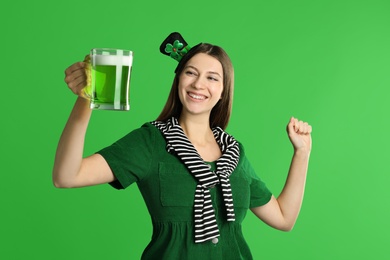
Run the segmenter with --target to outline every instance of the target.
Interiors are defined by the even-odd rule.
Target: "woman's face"
[[[209,116],[212,109],[220,99],[223,91],[223,69],[221,63],[216,58],[204,53],[200,53],[195,55],[188,61],[180,75],[178,89],[180,100],[183,106],[182,114],[185,113],[191,115],[199,115],[203,114]]]

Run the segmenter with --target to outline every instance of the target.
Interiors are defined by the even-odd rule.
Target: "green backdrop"
[[[151,236],[151,227],[148,214],[135,184],[122,192],[105,185],[78,189],[57,189],[52,186],[51,175],[57,143],[75,99],[63,81],[65,68],[84,57],[92,47],[126,48],[134,50],[134,64],[131,85],[131,112],[94,111],[86,139],[85,155],[90,154],[116,140],[143,123],[155,119],[165,102],[173,77],[175,61],[159,54],[158,46],[171,31],[180,31],[189,43],[208,42],[223,46],[230,55],[235,67],[235,90],[234,109],[228,131],[243,143],[254,168],[277,196],[284,184],[292,152],[285,130],[289,117],[294,116],[311,123],[313,127],[313,146],[303,207],[295,228],[288,233],[275,230],[256,220],[250,211],[244,225],[244,233],[256,259],[385,259],[390,254],[389,163],[389,145],[390,27],[390,2],[386,0],[351,1],[275,0],[210,1],[204,0],[190,2],[160,1],[81,1],[70,0],[61,2],[17,1],[4,3],[0,11],[1,29],[1,150],[0,215],[0,259],[138,259]]]

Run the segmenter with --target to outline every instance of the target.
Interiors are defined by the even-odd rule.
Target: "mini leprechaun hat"
[[[164,54],[165,55],[169,56],[179,62],[182,58],[191,48],[184,39],[181,35],[181,34],[177,32],[173,32],[166,38],[160,46],[160,52]]]

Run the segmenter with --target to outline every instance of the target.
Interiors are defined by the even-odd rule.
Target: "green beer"
[[[91,57],[92,68],[91,69],[91,103],[90,105],[91,109],[118,110],[129,110],[129,89],[132,64],[132,52],[128,51],[126,53],[122,51],[118,54],[118,50],[110,49],[93,49]]]

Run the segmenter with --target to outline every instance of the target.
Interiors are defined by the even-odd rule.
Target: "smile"
[[[206,96],[192,93],[189,92],[188,95],[192,98],[198,100],[205,100],[206,98]]]

